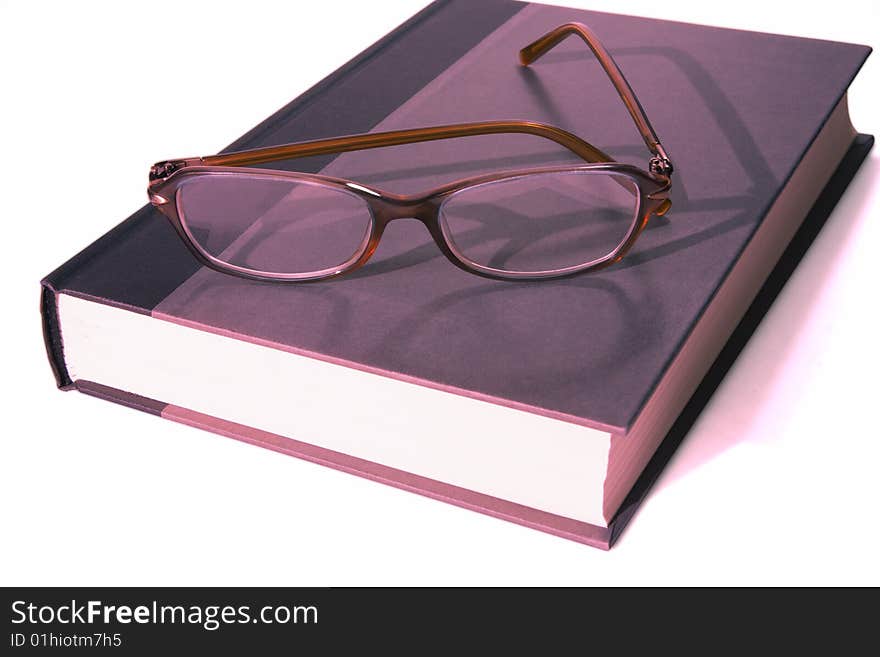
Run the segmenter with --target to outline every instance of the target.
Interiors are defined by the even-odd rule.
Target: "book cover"
[[[517,49],[559,24],[573,19],[588,23],[600,36],[630,80],[677,165],[673,214],[650,227],[624,262],[594,275],[537,285],[487,281],[453,269],[434,249],[421,226],[393,226],[370,265],[348,278],[307,286],[276,286],[240,280],[199,267],[164,220],[147,206],[46,278],[42,304],[50,359],[61,387],[76,386],[64,359],[64,337],[56,318],[59,293],[81,298],[169,322],[302,354],[626,437],[682,346],[868,55],[865,47],[508,2],[436,2],[365,53],[230,146],[234,150],[341,134],[501,118],[544,121],[584,136],[621,161],[643,165],[642,144],[618,98],[586,48],[572,39],[529,70],[516,66]],[[81,390],[468,506],[594,544],[610,545],[675,440],[667,441],[609,527],[594,527],[459,487],[444,487],[431,479],[313,447],[306,436],[281,436],[227,420],[190,404],[121,392],[101,382],[81,381]],[[359,180],[401,193],[516,164],[566,162],[558,149],[526,139],[493,136],[310,159],[290,167]],[[855,141],[804,227],[819,225],[871,144],[869,138]]]

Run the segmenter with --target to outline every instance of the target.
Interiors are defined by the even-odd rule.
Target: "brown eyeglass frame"
[[[151,204],[167,217],[184,243],[201,264],[217,271],[255,280],[278,282],[303,282],[325,280],[353,271],[367,262],[374,252],[388,223],[399,218],[416,218],[426,226],[439,249],[454,265],[472,274],[500,280],[534,280],[557,279],[600,269],[618,262],[631,248],[652,215],[663,216],[671,206],[669,195],[673,166],[632,89],[612,57],[588,27],[579,23],[566,23],[542,36],[519,52],[520,64],[528,66],[571,34],[579,36],[596,56],[624,103],[651,153],[647,169],[616,162],[609,155],[575,135],[552,125],[528,121],[490,121],[361,134],[315,140],[208,156],[161,161],[151,167],[148,194]],[[445,235],[440,219],[441,206],[447,197],[469,187],[530,175],[557,172],[593,172],[611,173],[632,182],[638,194],[634,220],[628,232],[616,249],[598,260],[570,267],[537,272],[515,272],[496,269],[475,263],[464,257]],[[359,251],[341,265],[320,271],[301,274],[283,274],[254,270],[224,262],[208,253],[194,240],[179,211],[178,190],[181,184],[194,176],[215,176],[229,173],[247,174],[325,185],[363,198],[372,215],[371,228]],[[415,195],[392,194],[349,180],[322,175],[247,167],[252,165],[297,158],[480,135],[517,133],[538,136],[558,143],[588,163],[584,165],[543,167],[493,173],[464,179]]]

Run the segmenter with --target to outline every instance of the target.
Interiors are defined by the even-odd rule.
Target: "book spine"
[[[48,358],[58,387],[63,390],[73,389],[74,385],[68,373],[65,361],[57,310],[57,292],[48,280],[44,279],[41,283],[40,309],[44,342]]]

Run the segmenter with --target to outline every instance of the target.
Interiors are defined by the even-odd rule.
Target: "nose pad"
[[[658,207],[655,211],[654,214],[659,217],[663,217],[668,212],[672,205],[671,201],[669,199],[665,199]]]

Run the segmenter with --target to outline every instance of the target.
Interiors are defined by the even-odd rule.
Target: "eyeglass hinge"
[[[655,145],[655,154],[649,161],[648,168],[651,173],[660,175],[669,176],[673,173],[674,167],[665,150],[661,144],[658,141]]]
[[[156,163],[150,168],[149,179],[151,182],[163,180],[172,175],[173,173],[187,165],[187,160],[172,160],[170,161],[164,161]]]

